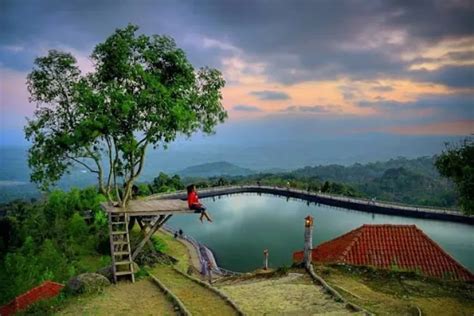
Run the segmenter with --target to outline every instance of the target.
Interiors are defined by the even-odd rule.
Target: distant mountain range
[[[434,156],[411,159],[400,157],[393,159],[363,164],[357,163],[351,165],[325,164],[316,164],[298,169],[262,168],[257,164],[253,165],[242,161],[242,164],[251,168],[242,167],[226,161],[221,161],[192,165],[188,163],[186,168],[175,167],[177,172],[160,167],[152,163],[139,181],[149,182],[162,171],[170,175],[177,174],[184,178],[235,177],[248,177],[251,181],[268,177],[276,179],[310,179],[320,183],[327,181],[348,185],[370,197],[376,197],[380,199],[416,204],[446,206],[451,206],[456,203],[457,195],[452,183],[440,176],[434,165]],[[37,198],[41,196],[35,184],[29,183],[29,171],[26,161],[26,155],[24,151],[16,150],[4,150],[0,156],[0,203],[20,198],[24,199]],[[57,188],[68,190],[73,187],[83,187],[96,184],[96,180],[93,174],[86,172],[80,168],[74,168],[70,174],[66,174],[58,183]],[[179,165],[186,165],[183,160]]]
[[[257,172],[250,169],[240,167],[234,164],[224,161],[219,162],[205,163],[188,167],[177,172],[181,177],[204,177],[227,176],[246,176],[251,175],[257,173]]]

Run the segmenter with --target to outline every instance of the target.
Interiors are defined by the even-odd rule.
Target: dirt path
[[[178,243],[180,243],[186,247],[189,257],[189,261],[188,263],[192,265],[197,271],[201,271],[201,266],[197,252],[193,245],[184,239],[180,238],[175,239],[171,233],[165,230],[161,229],[156,233],[156,235],[161,236],[167,236],[168,238],[166,239],[168,243],[172,241],[174,241]]]
[[[171,266],[165,265],[156,265],[150,272],[155,276],[174,294],[179,298],[192,314],[197,315],[237,315],[236,311],[221,298],[217,294],[180,274],[174,270]]]
[[[218,287],[233,300],[236,304],[242,308],[243,312],[249,315],[275,314],[308,315],[355,315],[344,307],[344,304],[336,302],[332,297],[325,293],[323,289],[313,284],[311,279],[307,274],[299,273],[290,273],[286,276],[280,277],[275,277],[268,279],[255,278],[229,283]]]
[[[176,315],[172,304],[167,300],[165,296],[155,284],[150,279],[145,279],[132,283],[120,283],[117,285],[113,285],[105,289],[103,293],[95,296],[80,296],[69,302],[62,311],[58,312],[58,315]]]

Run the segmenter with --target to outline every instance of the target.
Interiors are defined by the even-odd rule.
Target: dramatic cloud
[[[233,110],[237,111],[248,112],[260,112],[261,110],[261,109],[255,106],[249,105],[235,105],[233,108]]]
[[[275,91],[263,90],[265,91],[252,91],[250,94],[257,97],[258,99],[263,100],[286,100],[290,99],[289,95],[283,92]]]
[[[1,98],[2,123],[21,131],[25,116],[32,112],[34,105],[29,104],[21,81],[32,68],[34,59],[53,48],[73,52],[84,73],[93,70],[88,56],[96,44],[102,41],[117,28],[132,23],[140,25],[140,32],[148,34],[166,34],[173,37],[196,67],[206,66],[217,67],[222,71],[227,83],[223,93],[223,104],[229,112],[230,122],[250,120],[295,120],[290,123],[309,131],[315,123],[325,126],[324,132],[362,132],[379,131],[401,133],[404,125],[410,133],[422,133],[435,128],[450,134],[468,130],[469,122],[473,117],[474,74],[474,7],[471,0],[394,1],[376,0],[368,2],[352,1],[300,1],[296,3],[282,0],[244,2],[235,0],[198,2],[111,0],[62,1],[58,0],[28,1],[4,0],[0,6],[0,58],[2,93],[6,88],[9,93]]]
[[[424,96],[414,101],[402,102],[386,100],[380,101],[363,101],[359,102],[359,106],[364,107],[369,107],[392,117],[402,115],[404,111],[420,111],[424,113],[424,119],[430,118],[437,120],[447,119],[452,120],[464,120],[469,119],[474,120],[474,106],[473,102],[474,98],[474,94],[460,94],[462,95]],[[428,117],[427,113],[431,113]],[[473,130],[474,133],[474,126],[472,126]]]

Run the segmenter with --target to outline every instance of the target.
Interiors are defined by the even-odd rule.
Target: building
[[[364,225],[332,240],[323,243],[312,250],[312,261],[318,263],[341,263],[345,264],[369,266],[386,269],[397,269],[411,271],[416,271],[424,275],[432,277],[466,281],[474,281],[474,275],[466,268],[460,264],[447,253],[435,242],[414,225]],[[303,261],[303,250],[293,253],[293,262],[299,262]]]

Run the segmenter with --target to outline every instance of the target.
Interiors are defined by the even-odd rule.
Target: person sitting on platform
[[[200,220],[202,223],[204,217],[210,222],[212,222],[212,220],[206,211],[206,208],[200,203],[196,190],[195,186],[192,184],[187,187],[188,197],[187,195],[188,205],[190,209],[195,210],[195,213],[201,213]]]

